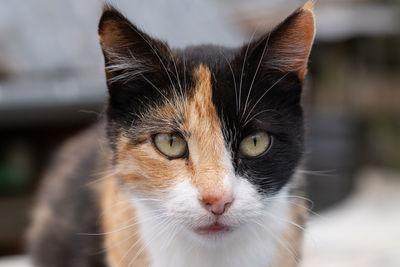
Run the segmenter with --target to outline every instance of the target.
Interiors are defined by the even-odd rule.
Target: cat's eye
[[[162,133],[155,135],[153,140],[156,147],[161,153],[170,158],[180,158],[185,156],[187,152],[187,144],[183,137],[176,133]]]
[[[266,151],[269,147],[271,142],[271,137],[265,132],[257,132],[252,134],[251,134],[244,138],[241,142],[239,146],[239,149],[242,154],[246,157],[256,157],[260,155]]]

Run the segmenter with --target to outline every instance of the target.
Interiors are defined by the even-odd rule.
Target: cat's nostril
[[[201,201],[206,209],[215,215],[222,215],[227,209],[231,204],[233,201],[233,196],[229,194],[230,195],[224,195],[221,197],[203,197]]]

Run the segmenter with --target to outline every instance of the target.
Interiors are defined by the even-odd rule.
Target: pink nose
[[[227,209],[233,201],[233,196],[230,194],[226,194],[220,197],[213,196],[211,195],[203,197],[201,201],[204,207],[208,210],[215,215],[222,215]]]

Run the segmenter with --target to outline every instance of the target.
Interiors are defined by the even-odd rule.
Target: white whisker
[[[252,79],[248,93],[246,99],[243,112],[240,120],[242,120],[244,114],[245,114],[247,107],[249,98],[251,94],[251,91],[255,81],[257,75],[262,62],[263,62],[264,54],[265,56],[268,52],[268,47],[270,36],[271,33],[269,33],[267,37],[267,39],[261,55],[255,72]]]
[[[236,111],[236,115],[238,115],[239,111],[238,105],[239,107],[238,98],[238,94],[236,81],[234,73],[231,65],[229,61],[226,57],[222,51],[223,50],[219,50],[220,53],[224,58],[229,68],[232,75],[234,87],[235,97]]]
[[[285,74],[269,87],[260,97],[253,106],[248,113],[248,114],[245,119],[245,121],[246,121],[249,115],[250,115],[257,105],[270,90],[274,88],[277,84],[285,78],[289,73],[285,73]]]
[[[245,53],[242,65],[241,72],[240,80],[238,102],[238,110],[237,114],[239,114],[241,109],[241,94],[243,81],[244,71],[245,66],[248,53],[250,45],[251,44],[256,32],[256,28],[253,33],[249,42],[248,43]]]

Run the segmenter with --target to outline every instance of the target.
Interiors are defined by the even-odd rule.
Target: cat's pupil
[[[257,144],[257,136],[254,136],[252,137],[253,141],[255,148]]]
[[[170,146],[171,148],[174,141],[173,138],[174,140],[173,135],[169,135],[169,140]]]

